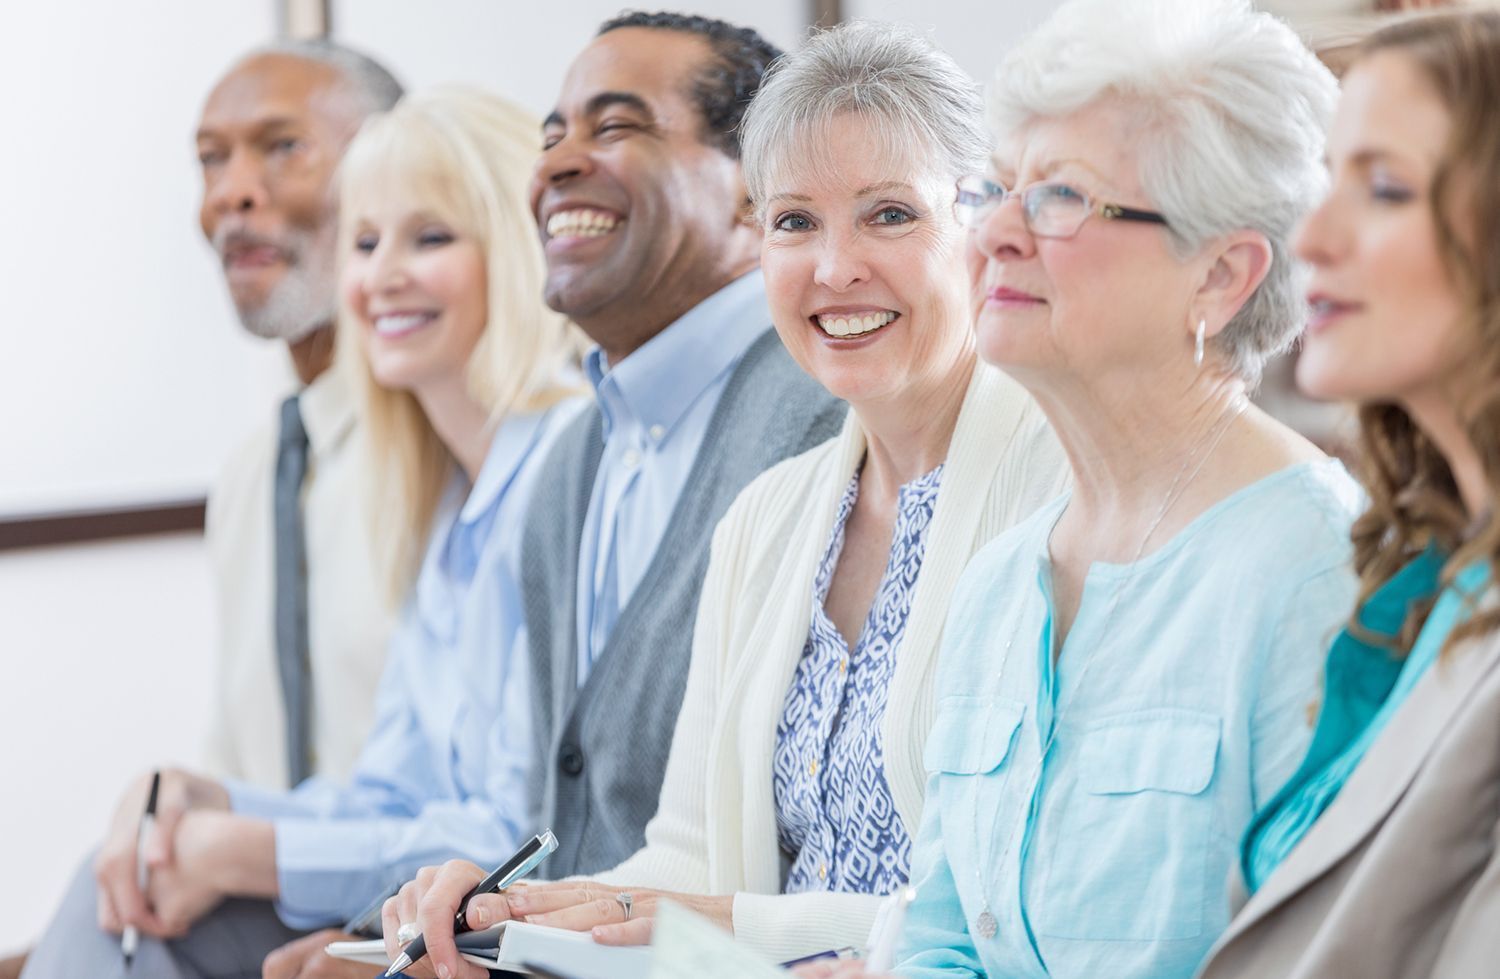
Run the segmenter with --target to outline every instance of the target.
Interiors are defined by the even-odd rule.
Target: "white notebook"
[[[491,970],[507,970],[530,974],[527,963],[572,979],[646,979],[650,971],[651,951],[648,947],[616,947],[596,944],[588,932],[580,932],[513,921],[459,936],[458,944],[466,960]],[[382,940],[330,943],[326,953],[340,958],[372,965],[389,965]]]

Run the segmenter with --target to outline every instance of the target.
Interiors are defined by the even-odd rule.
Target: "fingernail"
[[[451,979],[451,972],[446,964],[440,964],[437,969],[440,979]]]
[[[486,908],[483,905],[474,907],[472,914],[476,922],[480,925],[488,925],[489,916]]]

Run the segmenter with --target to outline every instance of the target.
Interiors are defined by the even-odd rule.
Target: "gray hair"
[[[325,39],[281,40],[252,51],[243,60],[269,55],[287,56],[326,66],[334,70],[350,92],[359,100],[362,116],[391,109],[404,94],[404,88],[388,69],[366,54]]]
[[[1304,269],[1293,259],[1288,241],[1295,224],[1320,199],[1328,181],[1322,161],[1326,134],[1337,97],[1337,81],[1289,27],[1268,14],[1254,11],[1247,0],[1070,0],[1001,63],[991,94],[992,122],[998,134],[1013,134],[1035,119],[1063,117],[1106,97],[1116,98],[1139,119],[1139,181],[1153,204],[1167,217],[1178,253],[1185,257],[1220,236],[1245,228],[1261,232],[1274,252],[1267,277],[1212,343],[1234,371],[1253,385],[1268,358],[1291,345],[1305,324]]]
[[[749,196],[762,209],[771,188],[788,166],[824,172],[832,170],[820,136],[835,117],[853,112],[868,123],[886,158],[930,169],[954,180],[983,166],[989,149],[978,85],[924,36],[901,26],[855,21],[813,35],[802,49],[781,56],[770,69],[741,126],[741,155]]]

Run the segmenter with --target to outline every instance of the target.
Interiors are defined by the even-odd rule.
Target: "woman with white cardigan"
[[[820,35],[772,69],[746,119],[742,140],[746,182],[765,233],[762,262],[776,329],[797,363],[853,408],[841,435],[763,474],[741,494],[717,529],[699,609],[692,664],[657,815],[646,828],[646,846],[620,866],[591,880],[531,886],[469,903],[470,923],[480,926],[513,917],[593,932],[601,942],[647,942],[658,896],[670,896],[730,928],[741,942],[780,960],[836,945],[864,945],[882,896],[905,885],[924,792],[923,743],[933,718],[932,682],[939,639],[953,587],[973,552],[1063,490],[1065,461],[1038,409],[1018,385],[977,359],[961,226],[954,214],[956,178],[982,164],[988,147],[976,87],[950,59],[916,35],[886,25],[852,24]],[[415,921],[426,936],[430,967],[452,976],[482,976],[454,953],[450,927],[458,902],[485,870],[456,862],[426,870],[387,905],[387,936]]]

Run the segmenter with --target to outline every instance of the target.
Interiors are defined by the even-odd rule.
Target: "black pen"
[[[454,918],[454,935],[463,934],[472,930],[466,919],[466,912],[471,899],[478,895],[503,890],[536,867],[557,848],[557,839],[549,829],[530,840],[498,868],[488,875],[466,894],[459,904]],[[392,964],[384,976],[388,979],[407,968],[427,954],[424,936],[418,935]]]
[[[144,898],[148,880],[148,870],[146,864],[144,850],[146,839],[153,830],[161,774],[159,770],[154,772],[144,813],[138,828],[137,839],[137,882]],[[139,933],[135,926],[127,924],[123,929],[121,941],[122,953],[126,969],[130,970],[138,947]]]

